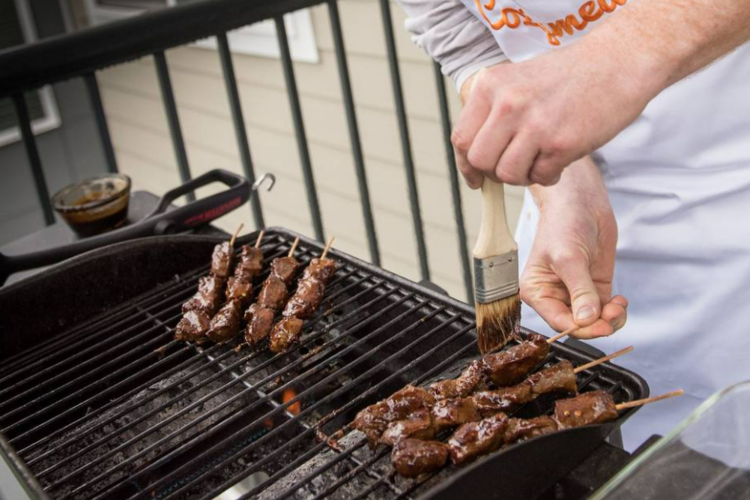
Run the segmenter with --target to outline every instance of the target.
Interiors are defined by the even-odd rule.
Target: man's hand
[[[522,63],[498,65],[478,75],[470,84],[473,89],[465,99],[465,107],[453,132],[452,138],[459,168],[472,188],[480,188],[482,175],[511,184],[555,184],[566,166],[605,144],[636,119],[650,100],[667,87],[710,63],[750,39],[750,2],[734,0],[633,0],[574,44]]]
[[[453,131],[452,140],[456,153],[458,166],[471,188],[480,188],[483,176],[509,184],[526,185],[534,183],[549,185],[556,183],[565,167],[608,142],[639,115],[651,97],[631,75],[621,71],[621,62],[614,58],[593,61],[586,56],[586,47],[573,46],[523,63],[500,64],[482,71],[466,82],[461,92],[465,106]]]
[[[559,332],[575,326],[583,327],[574,334],[580,338],[591,338],[611,335],[625,324],[627,317],[627,300],[621,296],[611,297],[617,238],[617,225],[598,171],[591,161],[587,158],[574,163],[566,170],[559,184],[551,188],[534,187],[533,191],[541,212],[535,240],[520,283],[521,297],[529,305],[551,326]]]

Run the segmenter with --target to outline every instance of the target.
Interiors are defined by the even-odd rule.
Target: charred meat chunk
[[[270,336],[270,348],[272,352],[279,353],[287,350],[290,346],[298,341],[302,329],[303,321],[295,317],[284,318],[277,323],[273,329]]]
[[[228,242],[224,242],[217,245],[214,249],[211,262],[211,274],[218,277],[226,279],[229,275],[231,271],[234,258],[233,246]]]
[[[433,424],[438,431],[442,430],[446,428],[459,426],[466,423],[479,421],[482,417],[474,404],[473,398],[455,398],[453,399],[446,399],[438,401],[432,407],[432,414]]]
[[[195,295],[183,304],[182,309],[183,314],[189,311],[203,311],[211,316],[218,308],[221,298],[222,291],[224,286],[224,280],[214,275],[210,275],[200,278],[198,286],[198,290]]]
[[[466,368],[458,378],[454,379],[439,381],[430,385],[430,392],[434,395],[436,399],[461,398],[469,397],[482,380],[484,370],[484,365],[482,360],[475,360]]]
[[[358,413],[352,423],[352,427],[364,433],[367,437],[370,448],[374,449],[377,445],[381,437],[391,422],[391,417],[387,401],[384,400],[369,406]]]
[[[288,287],[291,283],[300,264],[294,257],[281,257],[274,260],[271,265],[271,273],[278,278]]]
[[[504,439],[507,444],[523,441],[539,436],[551,433],[557,431],[559,427],[556,421],[552,417],[544,416],[528,419],[521,419],[513,418],[509,419]]]
[[[446,463],[448,455],[448,449],[445,444],[435,441],[426,441],[408,438],[400,441],[394,446],[391,456],[392,463],[395,470],[403,477],[412,478],[419,476],[420,474],[432,472],[440,468]]]
[[[388,398],[372,405],[359,412],[352,423],[352,427],[363,432],[367,436],[370,447],[375,449],[381,437],[390,423],[406,419],[413,413],[422,409],[430,409],[435,403],[434,397],[423,388],[408,385]]]
[[[259,343],[269,335],[273,327],[273,322],[275,314],[273,310],[263,307],[258,304],[252,304],[245,314],[245,318],[248,322],[245,332],[245,339],[248,344],[253,345]]]
[[[593,391],[581,394],[576,397],[557,401],[555,404],[555,418],[562,428],[578,427],[593,424],[599,424],[608,422],[617,419],[619,415],[614,400],[607,392],[601,391]]]
[[[222,342],[230,340],[239,334],[242,311],[241,304],[237,301],[230,301],[221,308],[211,320],[209,329],[207,333],[207,337],[214,342]]]
[[[237,263],[235,267],[234,274],[235,277],[242,278],[251,279],[256,276],[261,272],[263,264],[263,255],[260,249],[247,245],[241,247]]]
[[[252,281],[244,278],[239,278],[235,276],[229,278],[226,291],[226,297],[227,301],[237,300],[243,303],[249,301],[252,296],[253,288]]]
[[[486,415],[501,411],[506,413],[514,410],[534,399],[531,386],[530,384],[523,382],[514,386],[492,391],[481,391],[474,394],[472,399],[477,410]]]
[[[210,326],[210,318],[205,312],[198,310],[193,310],[185,313],[176,328],[175,335],[175,340],[188,341],[196,341],[204,337]]]
[[[332,259],[325,258],[327,259],[313,258],[303,273],[301,280],[307,280],[311,278],[317,280],[324,282],[328,282],[329,280],[335,272],[337,268],[336,262]]]
[[[325,290],[325,286],[323,282],[316,279],[304,279],[299,282],[295,293],[286,305],[283,312],[283,316],[288,317],[296,317],[302,319],[306,319],[313,315],[322,300]]]
[[[430,409],[426,408],[422,408],[412,412],[406,419],[391,422],[381,436],[380,442],[389,446],[393,446],[402,439],[411,438],[426,440],[433,439],[437,431],[433,425]]]
[[[486,374],[494,383],[501,387],[511,386],[523,381],[531,370],[545,359],[550,349],[546,339],[541,335],[531,334],[526,341],[498,353],[487,355],[483,357]]]
[[[275,311],[280,309],[284,304],[288,296],[288,292],[286,284],[281,279],[274,275],[270,275],[265,281],[258,297],[257,303],[262,307],[270,309]]]
[[[577,394],[577,383],[573,365],[569,361],[565,360],[557,364],[533,374],[524,382],[530,385],[533,394],[536,396],[543,394],[560,392],[573,394]]]
[[[458,428],[448,441],[449,452],[453,464],[461,465],[496,450],[502,446],[509,419],[503,412],[479,421],[465,424]]]

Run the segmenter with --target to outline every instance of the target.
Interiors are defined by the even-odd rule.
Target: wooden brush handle
[[[506,216],[504,198],[504,185],[485,178],[482,188],[482,221],[478,238],[473,253],[474,258],[481,259],[504,254],[517,249],[517,245],[509,228]]]

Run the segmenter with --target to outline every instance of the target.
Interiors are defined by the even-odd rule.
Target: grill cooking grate
[[[387,450],[369,451],[362,434],[352,433],[335,443],[326,438],[346,425],[361,408],[387,396],[407,383],[420,384],[455,373],[476,353],[471,310],[351,259],[334,253],[340,265],[317,315],[306,322],[301,343],[289,352],[274,355],[266,350],[235,349],[242,341],[202,347],[172,340],[182,303],[194,292],[198,278],[207,272],[207,266],[186,273],[100,317],[55,336],[34,349],[4,361],[0,370],[0,430],[51,497],[58,499],[92,499],[215,498],[243,479],[250,478],[242,498],[413,498],[455,471],[451,466],[429,476],[410,481],[393,475]],[[611,367],[603,366],[579,375],[579,386],[608,390],[621,402],[641,397],[640,386]],[[280,230],[270,230],[262,245],[266,262],[287,253],[294,235]],[[303,264],[321,252],[317,244],[303,240],[296,255]],[[548,362],[564,356],[578,364],[590,358],[555,348]],[[552,403],[543,398],[526,409],[529,414],[549,411]],[[267,276],[267,266],[257,282]]]

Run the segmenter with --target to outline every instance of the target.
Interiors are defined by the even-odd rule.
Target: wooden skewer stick
[[[258,236],[255,244],[255,248],[259,248],[262,240],[264,236],[265,232],[264,230],[261,230]]]
[[[331,237],[328,242],[320,258],[321,260],[326,258],[327,254],[331,247],[335,239],[334,237]]]
[[[292,245],[288,254],[288,257],[292,257],[293,256],[297,246],[298,246],[299,241],[299,237],[298,237],[294,240],[293,245]]]
[[[684,390],[680,389],[662,395],[649,398],[642,399],[616,405],[616,408],[618,411],[635,407],[641,406],[662,400],[684,395]]]
[[[579,327],[578,326],[574,326],[552,337],[547,340],[548,344],[551,344],[573,333],[579,329]]]
[[[238,228],[237,228],[230,241],[230,246],[234,247],[234,244],[237,237],[239,233],[242,229],[245,226],[243,225],[245,224],[241,223]]]
[[[635,347],[631,346],[620,350],[616,352],[593,361],[579,367],[575,368],[574,373],[578,374],[580,372],[588,369],[623,355],[631,352]]]

